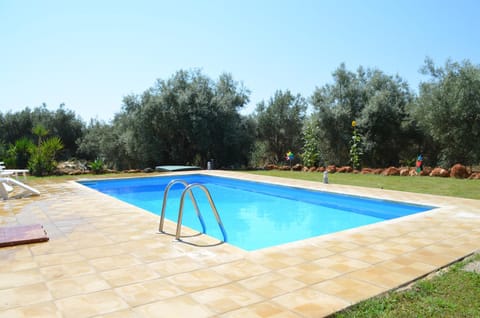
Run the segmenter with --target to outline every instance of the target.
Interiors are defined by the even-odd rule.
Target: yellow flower
[[[355,127],[356,125],[356,121],[354,121],[356,120],[352,121],[352,127]]]

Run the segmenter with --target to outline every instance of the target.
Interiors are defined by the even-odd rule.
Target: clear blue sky
[[[156,79],[168,79],[178,70],[201,69],[204,75],[216,80],[221,73],[227,72],[251,91],[250,102],[243,113],[252,112],[259,101],[269,99],[279,88],[310,97],[315,88],[332,82],[332,73],[343,61],[349,70],[355,71],[360,66],[379,69],[390,75],[399,74],[416,91],[421,80],[427,80],[418,71],[427,56],[431,57],[437,65],[443,65],[448,58],[458,62],[468,58],[474,64],[480,64],[480,1],[472,0],[404,0],[400,1],[378,0],[323,1],[319,0],[238,0],[103,1],[0,0],[0,111],[4,113],[38,106],[45,102],[49,109],[57,109],[62,102],[86,121],[93,118],[108,120],[121,110],[123,96],[141,93],[153,85]]]

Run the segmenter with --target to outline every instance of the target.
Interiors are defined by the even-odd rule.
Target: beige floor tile
[[[288,309],[305,317],[322,317],[330,314],[349,306],[349,302],[336,297],[325,294],[317,290],[309,288],[305,288],[274,298],[273,301],[279,305],[284,306]]]
[[[47,303],[42,303],[26,306],[19,307],[4,311],[0,311],[0,318],[28,318],[32,317],[39,318],[63,318],[62,314],[58,310],[56,306],[53,302],[45,302]]]
[[[269,299],[295,290],[300,289],[306,286],[306,284],[302,282],[278,273],[274,272],[271,272],[255,276],[250,278],[239,281],[241,285],[257,294]]]
[[[20,245],[18,246],[8,247],[4,247],[0,249],[0,260],[2,263],[11,261],[22,260],[26,260],[27,262],[32,259],[33,254],[31,252],[29,248],[29,245]]]
[[[78,250],[78,254],[82,255],[83,256],[87,259],[95,259],[99,258],[124,254],[125,252],[124,250],[118,247],[118,245],[114,244],[101,246],[89,247],[95,244],[91,244],[96,241],[94,240],[87,243],[89,244],[85,246],[86,248]]]
[[[69,297],[81,294],[85,294],[103,290],[110,289],[111,287],[107,282],[97,275],[93,274],[89,274],[91,275],[86,275],[56,280],[51,280],[47,282],[48,288],[56,299]]]
[[[386,253],[397,256],[400,255],[410,252],[416,249],[417,249],[417,247],[406,244],[400,244],[391,240],[388,240],[378,243],[371,244],[369,247],[374,250],[380,251]]]
[[[190,238],[192,244],[177,241],[170,235],[158,232],[158,216],[71,182],[56,184],[46,181],[36,185],[42,192],[41,196],[16,200],[0,201],[0,225],[28,224],[34,222],[42,223],[50,237],[48,242],[0,249],[0,306],[0,317],[156,317],[165,312],[166,316],[235,317],[316,317],[326,315],[357,301],[405,284],[480,249],[480,201],[337,185],[218,171],[208,173],[279,183],[348,194],[368,196],[389,200],[405,200],[439,207],[428,212],[264,249],[248,252],[227,244],[205,247],[197,246],[219,242],[204,235]],[[170,221],[164,223],[167,231],[174,233],[176,224]],[[181,235],[196,233],[184,227]]]
[[[330,251],[335,253],[339,253],[343,252],[357,249],[360,245],[348,241],[342,240],[344,239],[332,240],[323,239],[318,242],[313,244],[316,246],[320,249],[322,249]]]
[[[140,282],[154,279],[159,278],[158,274],[147,266],[142,264],[116,269],[109,271],[102,272],[100,275],[113,287],[117,287]]]
[[[35,269],[38,267],[37,262],[34,261],[33,257],[28,258],[30,259],[23,258],[25,259],[1,259],[0,262],[0,273],[4,273],[21,271]]]
[[[440,254],[427,248],[424,248],[405,254],[406,257],[417,260],[419,262],[423,262],[434,266],[440,268],[445,266],[455,261],[461,257],[461,255],[457,254],[454,250],[450,250],[452,254],[448,253],[442,253]]]
[[[54,240],[49,240],[48,243],[36,244],[29,246],[31,253],[36,256],[39,255],[51,254],[64,253],[68,252],[77,251],[72,241],[62,237]]]
[[[363,247],[358,249],[345,252],[340,254],[349,258],[356,259],[370,264],[374,264],[382,262],[386,260],[394,258],[395,256],[394,254],[390,254],[386,252],[380,251],[367,247]]]
[[[28,270],[0,273],[0,290],[18,287],[26,285],[30,285],[42,282],[44,282],[45,279],[37,269],[28,269]]]
[[[75,262],[64,264],[49,266],[44,267],[40,268],[40,271],[44,277],[48,280],[55,280],[64,278],[84,275],[96,273],[94,269],[87,261],[78,261],[80,262]]]
[[[129,308],[128,305],[114,292],[110,290],[65,298],[55,301],[55,303],[65,318],[69,318],[70,317],[75,318],[90,317]]]
[[[97,316],[94,317],[96,318],[143,318],[141,317],[132,310],[134,309],[130,309],[128,310],[122,310]]]
[[[168,259],[148,264],[149,267],[156,272],[162,277],[165,277],[181,273],[189,272],[206,266],[201,262],[199,262],[193,258],[185,255],[186,256],[182,256],[172,259]]]
[[[134,311],[140,315],[140,317],[193,317],[200,318],[213,316],[215,313],[199,303],[195,301],[189,296],[186,295],[157,302],[134,308]]]
[[[63,253],[49,254],[35,256],[35,260],[39,266],[43,267],[69,263],[73,263],[86,260],[84,259],[86,258],[76,252],[67,252]]]
[[[417,261],[416,259],[406,256],[401,256],[396,258],[395,258],[379,264],[379,268],[380,267],[396,272],[406,275],[413,278],[423,276],[437,269],[437,267],[433,265]]]
[[[282,269],[297,264],[305,262],[303,258],[296,256],[291,255],[290,250],[286,251],[283,249],[272,249],[272,252],[261,251],[259,252],[253,252],[246,256],[247,259],[272,270]]]
[[[163,249],[139,249],[137,245],[137,250],[130,252],[143,263],[151,263],[158,262],[162,261],[166,259],[171,259],[182,256],[185,254],[177,249],[170,247]],[[161,250],[161,253],[158,251]]]
[[[128,254],[121,254],[117,255],[93,259],[90,259],[89,262],[96,270],[102,272],[124,267],[130,267],[136,265],[140,263],[140,261],[132,255]]]
[[[312,261],[320,259],[335,254],[335,252],[330,250],[327,248],[319,248],[312,244],[313,245],[302,246],[302,242],[296,242],[296,243],[285,248],[285,252],[283,256],[287,254],[291,257],[293,257],[303,262],[306,261]]]
[[[204,289],[211,288],[220,285],[224,284],[229,283],[229,280],[224,277],[216,272],[212,270],[205,269],[201,269],[196,271],[174,275],[167,278],[168,281],[175,286],[176,286],[189,293]]]
[[[191,294],[191,297],[199,303],[201,303],[212,311],[218,313],[222,313],[240,308],[251,304],[260,302],[264,298],[246,289],[238,284],[228,284],[196,292]]]
[[[352,304],[366,299],[382,293],[384,289],[378,286],[362,281],[345,277],[339,277],[334,279],[325,281],[312,286],[313,288],[322,292],[342,299]]]
[[[218,266],[210,268],[224,277],[232,281],[243,279],[256,275],[262,274],[269,271],[268,268],[248,260],[243,259]]]
[[[342,274],[346,273],[371,266],[371,264],[352,258],[339,254],[337,254],[332,256],[315,261],[314,264],[319,267],[331,270]]]
[[[44,283],[37,283],[39,284],[28,285],[14,288],[10,289],[6,289],[0,290],[0,310],[10,309],[19,306],[26,306],[38,303],[49,301],[53,299],[53,298],[48,289]]]
[[[348,273],[344,277],[349,279],[353,279],[363,281],[377,286],[382,287],[388,290],[399,287],[405,284],[410,282],[412,278],[410,275],[404,274],[398,272],[394,272],[389,269],[378,266],[376,267],[372,267]]]
[[[308,262],[310,263],[305,263],[294,266],[277,271],[279,273],[286,276],[309,285],[313,284],[336,277],[342,274],[341,273],[332,269],[324,267],[313,262]]]
[[[121,287],[115,289],[115,292],[123,298],[130,306],[134,307],[157,301],[179,296],[185,292],[171,283],[171,282],[164,279],[157,279],[153,280]]]
[[[269,302],[263,302],[261,303],[257,303],[245,308],[242,308],[217,316],[223,318],[273,318],[296,318],[305,317],[287,310],[285,307],[282,307],[275,303]]]

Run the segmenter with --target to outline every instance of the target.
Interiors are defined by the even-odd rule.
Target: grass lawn
[[[458,179],[453,178],[423,177],[369,175],[344,173],[329,174],[329,183],[349,185],[403,191],[448,196],[476,199],[480,200],[480,180]],[[276,170],[269,171],[248,171],[251,173],[262,175],[274,176],[323,182],[323,173],[313,172],[282,171]]]
[[[465,261],[453,265],[446,270],[430,278],[419,281],[409,288],[402,291],[391,292],[384,296],[373,298],[356,305],[332,316],[336,318],[357,317],[355,318],[387,317],[480,317],[480,273],[471,272],[463,269],[465,265],[473,261],[480,261],[480,254],[477,255]]]
[[[393,291],[385,295],[373,298],[360,303],[346,310],[331,316],[336,318],[353,317],[359,318],[384,317],[480,317],[480,273],[469,272],[462,270],[466,263],[480,262],[480,253],[475,256],[451,266],[437,275],[417,282],[407,289],[400,291]],[[467,180],[447,178],[421,177],[410,177],[350,174],[329,174],[329,183],[396,190],[475,199],[480,199],[480,180]],[[289,171],[273,171],[249,171],[249,173],[323,182],[323,173],[312,173]]]

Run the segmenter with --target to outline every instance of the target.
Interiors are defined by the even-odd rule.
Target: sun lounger
[[[5,169],[5,167],[4,162],[0,162],[0,172],[1,176],[11,176],[13,175],[18,181],[18,175],[22,173],[24,181],[28,180],[27,179],[27,173],[30,171],[27,169]]]
[[[5,200],[9,199],[8,198],[8,192],[12,191],[12,185],[21,187],[31,194],[34,195],[40,195],[40,192],[37,190],[17,180],[2,175],[1,177],[0,175],[0,196]]]

